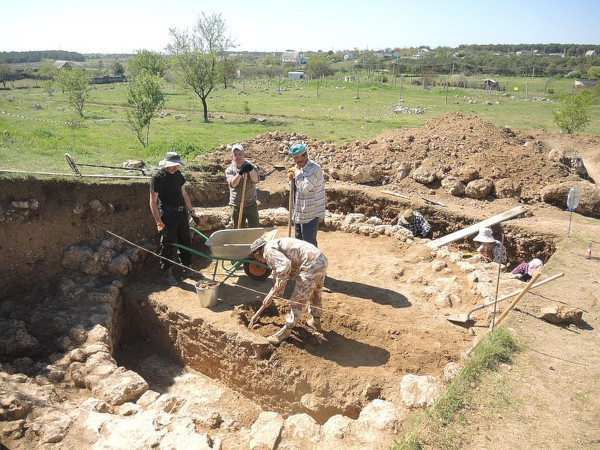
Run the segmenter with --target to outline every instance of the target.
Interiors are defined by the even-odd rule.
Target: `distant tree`
[[[115,75],[124,75],[125,73],[125,69],[123,65],[119,62],[118,61],[114,63],[112,67],[112,73]]]
[[[82,70],[74,69],[62,69],[58,76],[57,81],[63,92],[67,94],[69,103],[76,109],[80,117],[84,117],[83,112],[84,106],[86,101],[89,96],[90,87],[88,78]]]
[[[237,71],[237,62],[232,58],[226,58],[221,61],[221,74],[223,85],[225,89],[228,87],[228,81],[236,77]]]
[[[306,71],[308,76],[312,78],[321,78],[329,76],[333,74],[333,70],[331,69],[331,65],[329,59],[324,55],[319,55],[315,56],[311,56],[307,64]]]
[[[135,132],[140,143],[146,148],[149,143],[149,139],[150,125],[152,120],[165,103],[165,98],[161,86],[161,79],[159,75],[142,70],[139,74],[135,76],[130,80],[127,90],[127,102],[131,109],[127,111],[127,118],[130,125]]]
[[[590,114],[590,110],[593,98],[592,91],[585,89],[573,94],[563,94],[560,98],[560,110],[553,112],[554,120],[560,130],[568,134],[572,134],[576,131],[584,129],[591,120]]]
[[[38,72],[38,75],[41,76],[42,80],[40,83],[41,87],[51,96],[54,91],[54,86],[57,80],[59,74],[59,70],[50,63],[43,63]]]
[[[222,78],[221,62],[227,50],[235,46],[231,38],[226,35],[226,25],[220,14],[207,16],[203,13],[197,20],[191,34],[186,31],[179,31],[175,29],[169,29],[172,40],[167,49],[172,56],[174,65],[178,72],[180,80],[183,85],[192,89],[201,100],[203,107],[204,121],[209,122],[207,99],[212,91]]]
[[[148,73],[156,75],[162,78],[166,72],[167,66],[167,62],[164,56],[158,53],[145,50],[141,50],[130,59],[127,65],[127,72],[131,77],[136,76],[143,70],[147,71]]]
[[[0,64],[0,83],[2,83],[3,87],[6,88],[6,83],[12,80],[12,71],[9,65],[5,64]]]

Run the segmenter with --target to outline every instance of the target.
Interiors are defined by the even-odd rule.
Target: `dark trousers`
[[[315,218],[307,223],[303,224],[295,224],[295,237],[298,239],[303,240],[312,244],[316,247],[318,247],[317,242],[317,234],[319,222],[319,218]]]
[[[160,234],[160,242],[159,255],[172,261],[177,249],[179,252],[179,257],[182,264],[188,266],[190,265],[192,255],[189,251],[177,248],[170,244],[177,243],[191,248],[191,239],[189,225],[189,217],[187,211],[161,210],[161,219],[165,225],[165,227]],[[171,262],[161,258],[159,263],[161,270],[166,270],[172,266]]]
[[[241,227],[254,228],[259,227],[259,217],[258,208],[256,203],[244,206]],[[239,219],[239,214],[240,206],[231,206],[230,209],[234,228],[237,228]]]

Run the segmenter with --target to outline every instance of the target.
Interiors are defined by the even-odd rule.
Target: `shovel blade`
[[[457,314],[459,315],[450,316],[446,317],[447,320],[453,323],[460,325],[467,325],[475,321],[467,314]]]

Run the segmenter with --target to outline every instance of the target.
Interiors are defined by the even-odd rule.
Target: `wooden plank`
[[[529,210],[523,206],[518,206],[509,210],[487,219],[470,226],[429,242],[426,245],[431,248],[437,248],[466,237],[476,233],[483,227],[489,227],[525,213]]]

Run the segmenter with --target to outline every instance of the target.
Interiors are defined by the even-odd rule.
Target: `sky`
[[[140,50],[163,52],[170,41],[169,29],[191,30],[201,14],[220,14],[226,26],[228,34],[237,44],[235,51],[313,51],[374,50],[426,46],[433,48],[443,46],[456,47],[462,44],[583,44],[600,45],[600,3],[596,0],[514,0],[492,1],[470,0],[343,0],[253,0],[15,0],[5,2],[0,9],[0,51],[63,50],[85,53],[134,53]]]

